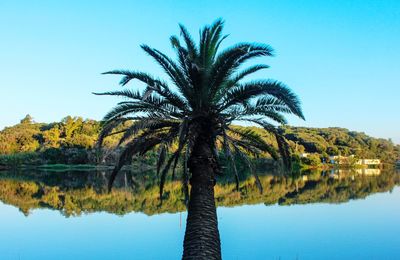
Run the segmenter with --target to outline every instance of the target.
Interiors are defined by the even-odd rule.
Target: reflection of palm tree
[[[173,181],[166,184],[170,194],[166,199],[166,203],[159,205],[155,192],[157,183],[141,181],[142,175],[138,176],[138,186],[130,192],[124,190],[120,179],[112,193],[105,192],[105,183],[99,182],[100,178],[99,173],[93,172],[66,172],[62,173],[38,172],[17,172],[0,172],[0,201],[6,204],[14,205],[26,213],[35,208],[53,208],[73,215],[85,213],[105,211],[117,214],[126,214],[130,212],[137,211],[150,215],[168,212],[171,213],[184,211],[184,205],[179,198],[179,189]],[[281,204],[286,205],[313,203],[320,202],[336,204],[366,197],[374,193],[390,191],[396,186],[400,185],[400,172],[393,169],[381,171],[378,175],[359,174],[351,171],[342,173],[342,178],[334,179],[329,175],[323,175],[318,171],[306,171],[301,179],[288,176],[264,174],[259,178],[264,187],[270,187],[261,195],[254,183],[254,177],[250,176],[241,180],[240,184],[245,192],[239,196],[233,196],[229,193],[233,186],[231,181],[217,183],[216,194],[219,205],[228,207],[263,203],[267,205]],[[71,182],[69,176],[74,175],[75,182]],[[85,177],[91,175],[90,179]]]
[[[293,114],[304,119],[297,97],[282,83],[272,80],[261,80],[241,83],[245,77],[257,71],[268,68],[267,64],[255,65],[240,71],[239,66],[253,58],[263,56],[272,56],[273,51],[271,47],[265,44],[241,43],[222,51],[218,51],[220,44],[227,37],[222,35],[223,22],[219,20],[201,30],[199,46],[195,44],[185,27],[180,25],[184,46],[175,35],[170,38],[172,46],[177,54],[177,61],[173,60],[159,51],[146,45],[141,46],[164,70],[175,87],[173,91],[168,83],[143,72],[119,70],[104,73],[123,75],[120,85],[125,85],[135,78],[146,85],[143,92],[128,90],[115,91],[97,94],[127,97],[127,101],[121,102],[104,117],[104,125],[99,142],[108,135],[115,133],[124,122],[133,121],[132,125],[122,130],[123,134],[119,144],[125,144],[111,178],[109,189],[116,175],[125,163],[131,160],[133,155],[142,155],[157,146],[158,153],[157,171],[160,175],[160,196],[170,167],[174,176],[178,161],[182,158],[183,164],[183,175],[182,180],[186,198],[188,198],[188,182],[191,186],[183,259],[221,259],[220,244],[214,196],[215,173],[220,172],[216,149],[217,141],[221,144],[226,155],[232,164],[237,180],[237,173],[233,158],[237,155],[249,163],[246,154],[270,153],[276,160],[278,152],[255,132],[250,130],[243,130],[231,127],[232,121],[245,121],[258,124],[275,136],[285,163],[289,163],[288,145],[275,126],[268,122],[265,118],[281,124],[287,122],[282,114]]]

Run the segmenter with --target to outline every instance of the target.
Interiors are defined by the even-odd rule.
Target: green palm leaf
[[[118,162],[114,169],[110,183],[110,188],[116,175],[125,163],[129,163],[133,156],[141,155],[150,150],[158,150],[157,171],[160,178],[160,197],[162,197],[164,184],[171,169],[173,179],[178,165],[182,160],[182,176],[183,192],[187,203],[189,179],[198,177],[193,175],[193,167],[201,161],[212,166],[213,176],[219,174],[220,170],[218,152],[216,152],[217,140],[222,144],[222,149],[230,164],[231,170],[238,184],[239,176],[235,163],[237,158],[243,159],[255,175],[256,183],[262,191],[261,184],[251,165],[251,161],[248,156],[258,157],[262,154],[268,154],[277,161],[280,157],[286,166],[290,167],[290,149],[278,127],[269,122],[279,125],[288,123],[284,115],[291,114],[304,119],[299,99],[285,84],[274,80],[243,81],[252,74],[268,68],[265,64],[254,65],[241,69],[242,65],[255,58],[273,56],[274,50],[267,44],[245,42],[220,50],[222,44],[227,35],[223,35],[224,21],[220,19],[202,29],[197,43],[183,25],[179,25],[180,36],[171,36],[169,40],[176,53],[176,59],[169,57],[162,52],[147,45],[141,45],[142,49],[160,65],[172,84],[144,72],[124,70],[112,70],[103,74],[121,75],[120,85],[127,87],[132,80],[136,80],[144,84],[144,88],[135,91],[128,89],[94,94],[116,96],[127,99],[119,103],[104,116],[103,129],[99,137],[99,145],[106,136],[115,133],[122,133],[119,143],[122,149]],[[242,121],[255,123],[275,137],[276,145],[266,142],[264,137],[253,131],[232,127],[231,123]],[[129,126],[120,127],[130,121]]]

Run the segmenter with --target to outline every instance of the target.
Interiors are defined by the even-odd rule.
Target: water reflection
[[[167,212],[171,213],[185,211],[180,183],[176,181],[169,181],[165,186],[165,194],[162,205],[160,205],[158,183],[157,179],[151,171],[138,173],[126,171],[119,175],[116,181],[114,190],[110,193],[106,193],[109,171],[73,171],[59,172],[37,171],[18,171],[14,172],[0,172],[0,200],[4,203],[17,207],[27,216],[32,209],[47,208],[58,210],[66,216],[102,211],[121,215],[131,212],[143,212],[148,215],[157,214]],[[319,202],[330,203],[339,203],[362,198],[374,193],[389,191],[400,184],[400,175],[394,170],[366,169],[347,170],[311,171],[293,173],[291,176],[285,176],[278,172],[272,172],[261,174],[260,179],[264,189],[262,195],[258,189],[254,179],[246,173],[242,173],[239,192],[235,190],[235,183],[229,179],[221,179],[215,188],[216,201],[218,206],[232,206],[250,204],[261,204],[270,205],[274,204],[285,205],[313,203]]]

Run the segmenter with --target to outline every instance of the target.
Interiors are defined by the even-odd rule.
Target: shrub
[[[320,155],[315,154],[311,154],[306,157],[301,158],[301,162],[304,164],[313,166],[317,166],[321,164],[321,160],[319,156]]]
[[[31,152],[27,152],[25,153],[19,153],[7,155],[0,155],[0,165],[4,165],[5,166],[14,168],[23,165],[37,165],[41,163],[40,157],[39,157],[37,153]]]

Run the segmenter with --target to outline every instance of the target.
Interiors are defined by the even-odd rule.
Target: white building
[[[345,156],[330,156],[330,160],[332,164],[350,164],[354,163],[358,165],[379,165],[381,164],[381,160],[379,159],[358,159],[356,160],[354,155],[351,155],[347,157]]]
[[[377,165],[381,164],[381,161],[378,159],[361,159],[357,160],[356,164],[361,165]]]

